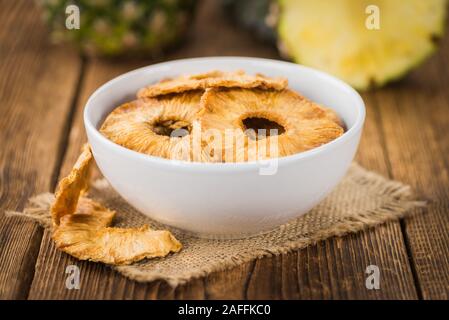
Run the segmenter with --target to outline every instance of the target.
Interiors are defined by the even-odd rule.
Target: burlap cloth
[[[229,268],[254,259],[273,254],[278,254],[305,247],[327,238],[361,230],[404,216],[412,207],[423,206],[422,202],[412,200],[411,191],[409,187],[399,182],[389,180],[353,164],[344,179],[328,197],[307,214],[284,225],[269,233],[239,240],[216,240],[200,239],[183,233],[178,230],[172,230],[177,239],[182,242],[183,248],[181,252],[162,258],[147,260],[127,266],[113,266],[113,268],[128,278],[143,282],[159,279],[163,279],[173,286],[183,283],[194,277],[204,276],[212,272]],[[90,196],[108,207],[117,211],[116,225],[123,227],[138,226],[146,223],[158,228],[167,228],[146,217],[131,207],[113,190],[104,178],[94,182],[92,188],[89,192]],[[36,220],[45,227],[49,227],[50,223],[49,207],[53,199],[53,194],[45,193],[30,199],[30,205],[22,212],[9,212],[9,214],[23,216]]]

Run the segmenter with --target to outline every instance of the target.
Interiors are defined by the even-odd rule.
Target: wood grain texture
[[[196,279],[175,289],[160,281],[147,284],[141,284],[126,279],[107,267],[98,264],[78,261],[56,250],[47,231],[45,232],[29,297],[33,299],[172,299],[193,298],[197,299],[288,298],[316,299],[321,298],[395,298],[412,299],[417,297],[399,222],[392,222],[380,227],[342,238],[328,240],[306,249],[279,256],[251,262],[224,272],[216,272],[204,278]],[[182,49],[169,56],[167,60],[175,58],[210,55],[246,55],[278,58],[274,49],[257,43],[249,35],[237,29],[223,17],[213,1],[204,1],[193,29],[193,35]],[[149,62],[123,63],[94,60],[88,63],[63,165],[60,176],[67,174],[74,162],[85,139],[82,121],[82,109],[85,101],[95,88],[116,75]],[[366,167],[388,174],[388,165],[385,155],[385,140],[379,133],[379,114],[372,102],[373,97],[367,94],[368,108],[368,119],[358,159]],[[376,264],[381,268],[382,280],[381,290],[368,291],[365,287],[365,268],[371,264]],[[68,290],[65,286],[65,267],[72,264],[79,265],[81,272],[81,290]]]
[[[376,98],[381,117],[382,126],[385,136],[390,165],[391,177],[412,185],[420,197],[428,200],[428,208],[415,210],[416,215],[404,220],[404,229],[419,287],[419,292],[423,299],[449,299],[449,152],[449,141],[447,131],[449,127],[449,93],[447,89],[449,82],[448,58],[449,54],[449,38],[446,37],[438,54],[404,81],[392,87],[376,92]]]
[[[248,298],[253,299],[416,299],[412,278],[407,262],[407,258],[401,247],[391,248],[391,244],[401,238],[401,230],[397,223],[391,223],[356,234],[352,234],[341,238],[335,238],[324,241],[294,253],[256,261],[256,267],[248,289]],[[367,290],[365,286],[365,268],[371,264],[376,265],[380,268],[381,276],[381,290]]]
[[[66,131],[66,118],[69,112],[80,70],[80,59],[67,50],[52,48],[47,41],[47,31],[40,21],[40,14],[33,2],[23,1],[1,1],[0,19],[2,26],[0,30],[0,113],[0,139],[1,143],[0,162],[0,299],[26,298],[31,281],[43,231],[35,224],[22,219],[5,217],[4,210],[22,210],[28,197],[36,193],[49,190],[55,182],[54,171],[58,165],[61,147],[60,138]]]

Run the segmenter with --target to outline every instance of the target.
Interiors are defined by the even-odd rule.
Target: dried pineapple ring
[[[109,227],[115,214],[115,212],[109,210],[97,203],[87,198],[81,198],[76,213],[72,215],[67,215],[62,218],[60,224],[54,231],[53,238],[58,248],[63,251],[81,260],[87,260],[117,265],[129,264],[146,258],[161,257],[165,256],[171,252],[178,252],[182,246],[169,231],[163,230],[152,230],[149,226],[145,225],[137,228],[119,228]]]
[[[78,203],[78,200],[83,193],[88,190],[89,184],[90,165],[92,161],[92,154],[89,145],[85,144],[82,149],[82,152],[69,175],[61,180],[58,185],[55,195],[55,201],[51,208],[51,212],[53,224],[55,226],[59,225],[61,217],[72,214],[74,213]]]
[[[139,98],[146,97],[154,97],[174,93],[178,93],[193,90],[204,90],[208,88],[221,87],[255,88],[281,90],[286,88],[288,84],[287,78],[270,78],[261,74],[249,75],[242,71],[228,72],[224,72],[215,70],[206,73],[186,76],[181,76],[174,79],[167,79],[155,84],[139,90],[138,95]]]
[[[327,118],[333,121],[343,128],[344,130],[346,127],[346,125],[334,110],[324,106],[319,106],[325,111]]]
[[[255,156],[270,158],[286,156],[301,152],[314,148],[331,141],[343,134],[344,130],[335,120],[335,114],[328,111],[298,94],[290,90],[277,91],[237,89],[208,89],[202,99],[203,114],[201,118],[201,124],[203,132],[212,129],[217,129],[223,134],[221,141],[217,140],[220,146],[208,141],[211,150],[222,150],[221,155],[213,153],[216,161],[235,162],[255,160]],[[248,135],[247,129],[278,129],[278,135],[271,136],[267,134],[266,139],[259,139],[255,136]],[[266,153],[260,155],[260,141],[265,142]],[[278,150],[271,151],[270,146],[276,145]],[[244,141],[238,145],[236,141]]]
[[[186,160],[190,160],[192,155],[191,153],[192,135],[188,134],[195,129],[195,124],[200,111],[200,101],[202,93],[197,91],[193,91],[180,94],[161,97],[159,98],[146,98],[137,100],[121,105],[108,115],[100,130],[102,134],[112,141],[126,148],[142,153],[169,159]]]
[[[88,260],[118,265],[127,264],[147,258],[162,257],[172,252],[178,252],[182,246],[169,231],[160,231],[152,230],[146,225],[139,228],[117,228],[109,227],[115,215],[114,211],[109,210],[100,204],[82,195],[88,188],[89,169],[93,158],[89,145],[86,144],[74,167],[68,176],[60,181],[51,210],[53,225],[53,239],[59,249],[81,260]]]

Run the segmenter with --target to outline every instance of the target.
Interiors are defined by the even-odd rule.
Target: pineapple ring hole
[[[255,116],[250,116],[243,119],[242,120],[243,127],[246,135],[254,140],[262,139],[270,136],[274,136],[283,134],[286,130],[282,125],[275,121],[269,119],[265,117]]]
[[[181,138],[190,134],[191,127],[190,123],[184,120],[176,119],[171,119],[169,120],[159,120],[154,123],[152,127],[153,132],[159,135],[174,138]]]

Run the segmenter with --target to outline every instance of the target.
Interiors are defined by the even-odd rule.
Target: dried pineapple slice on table
[[[178,252],[182,246],[170,232],[166,230],[153,230],[147,225],[135,228],[118,228],[109,226],[115,213],[107,209],[87,198],[81,198],[79,204],[85,206],[95,206],[96,210],[92,211],[88,210],[87,213],[76,213],[72,215],[67,215],[62,218],[60,226],[54,230],[53,238],[58,248],[63,251],[81,260],[87,260],[116,265],[124,265],[139,261],[145,258],[163,257],[172,252]]]
[[[51,211],[53,226],[58,226],[62,217],[69,215],[74,213],[78,205],[78,200],[87,190],[89,186],[89,180],[91,164],[93,157],[89,145],[85,144],[82,148],[82,152],[78,158],[74,166],[68,176],[64,177],[58,184],[55,194],[55,201],[51,207]]]
[[[85,144],[79,157],[69,175],[59,182],[55,196],[55,200],[51,208],[53,234],[52,237],[58,249],[71,255],[81,260],[87,260],[116,265],[124,265],[139,261],[146,258],[163,257],[172,252],[179,252],[183,245],[167,230],[153,230],[147,225],[135,228],[125,228],[111,227],[115,215],[115,211],[110,210],[91,199],[87,198],[85,194],[89,185],[89,173],[93,157],[89,145]]]
[[[329,0],[279,0],[280,8],[278,31],[282,50],[299,63],[326,71],[346,81],[357,89],[366,89],[372,86],[379,86],[402,76],[429,56],[437,47],[435,40],[441,37],[444,32],[447,0],[343,0],[339,1]],[[370,13],[366,8],[373,5],[379,9],[379,29],[370,29],[365,25]]]

